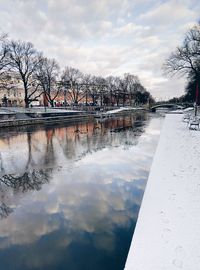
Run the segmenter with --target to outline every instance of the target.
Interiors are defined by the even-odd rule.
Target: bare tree
[[[199,57],[200,55],[200,22],[192,28],[186,33],[185,42],[190,43],[190,49],[192,52],[194,57],[195,55]]]
[[[9,62],[8,55],[7,36],[7,34],[0,34],[0,89],[7,89],[9,85],[10,77],[8,74],[8,66]]]
[[[100,76],[96,77],[93,78],[95,79],[94,83],[96,87],[97,93],[97,95],[100,101],[100,104],[102,107],[105,102],[105,100],[107,93],[107,84],[106,79]]]
[[[176,49],[169,57],[165,62],[163,67],[165,72],[174,75],[172,74],[188,75],[191,71],[195,74],[197,79],[199,80],[200,74],[199,75],[200,51],[200,24],[197,24],[191,29],[187,32],[182,46],[177,47]]]
[[[124,76],[123,80],[124,82],[125,88],[126,86],[127,97],[129,100],[129,105],[131,106],[134,99],[134,95],[136,91],[140,91],[142,92],[144,88],[142,86],[140,82],[138,77],[134,75],[129,73],[125,73]]]
[[[24,95],[25,107],[29,107],[30,102],[37,99],[42,93],[40,90],[40,85],[37,80],[34,76],[34,72],[37,70],[40,63],[42,59],[41,54],[37,52],[32,43],[28,42],[18,41],[11,41],[7,44],[8,48],[9,60],[9,65],[13,76],[15,76],[19,79],[20,79],[23,85],[24,91]]]
[[[114,88],[114,98],[117,105],[118,107],[119,105],[119,104],[121,97],[121,92],[120,90],[121,78],[117,76],[115,77],[114,78],[114,82],[113,80]]]
[[[89,94],[92,100],[93,105],[97,103],[97,100],[99,95],[99,91],[97,83],[97,77],[95,76],[91,76],[91,84],[89,90]]]
[[[82,88],[81,82],[82,84],[83,80],[83,74],[80,70],[70,67],[66,67],[61,77],[61,82],[62,80],[63,85],[68,84],[70,84],[70,88],[68,91],[68,93],[71,99],[72,103],[77,104],[84,98],[85,94]]]
[[[59,94],[61,90],[57,82],[59,71],[59,66],[55,59],[42,58],[37,69],[35,73],[37,79],[41,85],[44,95],[44,102],[47,100],[53,108],[54,104],[54,101]]]
[[[127,102],[128,100],[129,104],[130,105],[131,105],[135,102],[136,94],[141,94],[142,98],[144,94],[146,95],[147,92],[140,82],[138,77],[134,75],[126,72],[122,78],[120,77],[110,76],[106,78],[107,84],[108,89],[110,94],[110,100],[114,103],[116,103],[118,107],[121,101],[124,107]]]
[[[6,41],[7,37],[7,35],[5,34],[0,34],[0,77],[5,71],[5,67],[6,67],[8,63],[8,59],[7,57],[8,53],[8,49]]]
[[[165,62],[163,67],[166,73],[168,73],[174,75],[174,74],[187,75],[188,80],[193,80],[194,85],[200,85],[200,23],[198,23],[186,33],[185,38],[183,42],[183,45],[178,47],[177,48],[169,57]],[[197,96],[195,92],[195,116],[197,113],[197,106],[199,102],[198,94]],[[190,89],[186,88],[186,90],[187,94],[185,95],[186,99],[191,95],[188,95],[188,90],[194,92],[192,88],[191,90],[190,84],[188,84],[189,88]]]
[[[128,84],[127,86],[127,81],[123,78],[121,79],[120,80],[119,88],[120,92],[119,91],[120,95],[120,96],[122,99],[123,106],[125,106],[125,102],[126,102],[128,95],[127,88]]]
[[[88,100],[90,96],[90,92],[92,88],[93,84],[92,80],[92,76],[89,74],[85,74],[84,76],[83,74],[82,83],[82,88],[84,95],[85,100],[85,104],[88,105]]]
[[[107,87],[109,95],[109,101],[111,106],[113,105],[114,101],[114,93],[116,89],[116,77],[112,76],[110,76],[106,78]]]

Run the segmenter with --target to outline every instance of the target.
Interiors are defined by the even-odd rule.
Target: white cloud
[[[49,57],[54,57],[60,62],[61,66],[70,65],[80,68],[83,72],[106,76],[111,74],[116,75],[121,75],[126,72],[133,72],[140,77],[146,88],[152,91],[152,94],[158,96],[172,96],[181,92],[181,91],[172,91],[171,79],[162,79],[163,75],[161,69],[162,63],[174,48],[182,41],[185,31],[199,19],[200,3],[196,0],[178,0],[158,1],[152,0],[148,1],[128,0],[104,0],[100,1],[94,0],[51,0],[47,1],[31,0],[27,1],[17,0],[8,0],[6,1],[0,1],[0,19],[1,31],[8,32],[11,38],[24,40],[33,42],[36,48]],[[179,85],[179,79],[174,79],[173,82]],[[158,82],[163,80],[164,84],[160,83],[158,91]],[[180,80],[180,87],[183,91],[183,85]]]
[[[153,24],[157,23],[158,25],[165,24],[163,25],[169,24],[175,21],[182,19],[186,17],[190,17],[194,15],[194,12],[190,11],[187,7],[182,4],[181,3],[180,1],[172,0],[173,1],[168,1],[164,3],[161,3],[157,6],[151,10],[144,13],[140,15],[139,19],[148,21],[149,23],[153,23]],[[169,17],[170,15],[170,19]]]
[[[163,120],[154,117],[146,128],[144,133],[137,140],[138,144],[130,146],[124,151],[124,141],[127,140],[125,134],[117,133],[111,134],[108,130],[103,128],[105,142],[108,147],[112,144],[112,152],[107,147],[100,151],[99,149],[102,144],[102,136],[93,136],[87,138],[87,144],[83,143],[84,139],[79,141],[74,139],[74,145],[71,141],[71,148],[75,153],[75,160],[80,155],[90,149],[90,154],[84,155],[82,159],[76,161],[72,171],[68,171],[67,165],[73,161],[63,154],[63,149],[70,143],[66,139],[70,131],[63,128],[64,134],[61,129],[56,129],[52,141],[52,148],[56,159],[48,185],[43,184],[41,190],[22,192],[14,192],[11,188],[7,188],[2,199],[5,204],[15,208],[14,212],[5,219],[1,220],[0,227],[1,238],[0,241],[0,249],[4,249],[13,245],[24,245],[34,243],[46,235],[50,236],[54,232],[61,228],[66,230],[62,238],[56,238],[53,248],[54,253],[58,246],[62,249],[67,247],[72,241],[76,240],[77,234],[91,233],[94,237],[94,243],[96,248],[108,251],[113,249],[115,238],[114,230],[118,227],[128,228],[130,225],[130,220],[135,219],[136,214],[133,210],[132,206],[138,207],[140,203],[142,192],[152,160],[153,153],[155,150],[159,133],[159,126],[158,122]],[[35,166],[39,169],[45,159],[47,154],[45,145],[47,138],[46,130],[40,130],[31,134],[32,154]],[[7,142],[3,145],[8,147],[10,153],[16,152],[16,146],[22,149],[26,144],[26,137],[21,134],[13,134],[8,140],[2,138],[0,142]],[[14,158],[10,154],[9,158],[2,155],[2,164],[12,166],[21,162],[21,159],[27,160],[28,153],[24,153],[20,158]],[[135,143],[136,139],[130,133],[130,141]],[[84,128],[87,126],[80,124],[80,128]],[[86,138],[89,134],[85,134],[82,138]],[[75,139],[73,128],[71,131]],[[5,152],[5,147],[1,151]],[[60,165],[64,166],[58,169]]]
[[[144,26],[135,24],[131,22],[128,23],[118,28],[115,28],[113,31],[113,36],[116,37],[121,37],[125,36],[130,37],[130,35],[133,36],[133,34],[136,35],[140,34],[145,31],[145,34],[147,29],[148,31],[150,27],[148,26]]]

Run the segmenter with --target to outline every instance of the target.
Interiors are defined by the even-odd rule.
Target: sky
[[[88,73],[99,76],[100,75],[105,77],[110,75],[121,76],[125,73],[130,73],[138,76],[144,87],[159,101],[184,94],[185,78],[175,77],[167,77],[163,73],[162,67],[165,60],[176,47],[182,43],[186,31],[196,23],[200,18],[200,0],[168,0],[170,1],[158,0],[0,0],[0,32],[8,33],[10,38],[19,40],[29,41],[33,43],[36,49],[43,52],[46,57],[55,58],[59,63],[62,68],[69,66],[80,69],[84,73]]]

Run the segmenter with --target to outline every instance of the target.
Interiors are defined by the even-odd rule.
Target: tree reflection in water
[[[12,208],[11,208],[8,206],[3,202],[1,202],[0,205],[0,219],[5,218],[10,214],[13,212]]]
[[[75,162],[92,152],[98,151],[106,147],[113,146],[119,146],[123,145],[129,147],[138,141],[131,139],[135,136],[139,136],[143,132],[143,128],[147,116],[144,114],[137,114],[126,117],[122,117],[111,119],[107,121],[81,123],[77,123],[74,125],[68,125],[65,127],[56,126],[52,127],[48,127],[44,130],[37,130],[35,126],[33,129],[27,126],[27,133],[21,133],[20,134],[11,131],[8,136],[3,135],[1,141],[10,147],[10,159],[4,159],[4,153],[0,153],[1,164],[0,171],[0,195],[0,217],[5,218],[15,210],[4,201],[5,195],[8,190],[12,190],[12,194],[21,192],[21,193],[33,190],[40,190],[44,184],[49,182],[53,168],[59,166],[59,162],[56,158],[56,152],[59,152],[58,148],[60,148],[67,160]],[[10,169],[17,166],[19,162],[18,152],[17,156],[13,156],[12,147],[14,144],[22,141],[22,135],[23,137],[23,143],[22,147],[26,149],[25,155],[19,157],[23,162],[23,167],[20,167],[20,173],[9,173]],[[123,135],[119,134],[123,130]],[[26,136],[26,146],[24,139]],[[7,164],[6,168],[4,168],[4,164]]]
[[[22,175],[11,175],[13,174],[4,175],[0,177],[0,194],[2,194],[9,190],[7,188],[12,189],[13,194],[15,193],[22,192],[26,192],[32,190],[40,190],[42,187],[42,185],[49,182],[49,175],[50,171],[49,169],[45,170],[32,170],[24,172]],[[13,209],[7,205],[6,204],[6,203],[1,201],[0,204],[0,218],[5,218],[14,211],[13,210]],[[1,196],[1,200],[3,200],[5,196]]]
[[[45,269],[52,270],[57,269],[84,270],[92,269],[119,270],[123,269],[136,220],[157,139],[159,130],[157,121],[146,121],[146,114],[115,118],[104,121],[55,125],[41,128],[33,127],[17,131],[0,132],[0,217],[4,219],[0,220],[0,260],[2,269],[31,270],[38,270]]]

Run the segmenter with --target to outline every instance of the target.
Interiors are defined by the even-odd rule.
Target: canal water
[[[157,116],[143,113],[97,122],[89,122],[73,124],[66,124],[41,127],[29,127],[18,129],[5,130],[0,131],[0,270],[123,270],[134,230],[141,202],[153,157],[158,141],[163,119]]]

